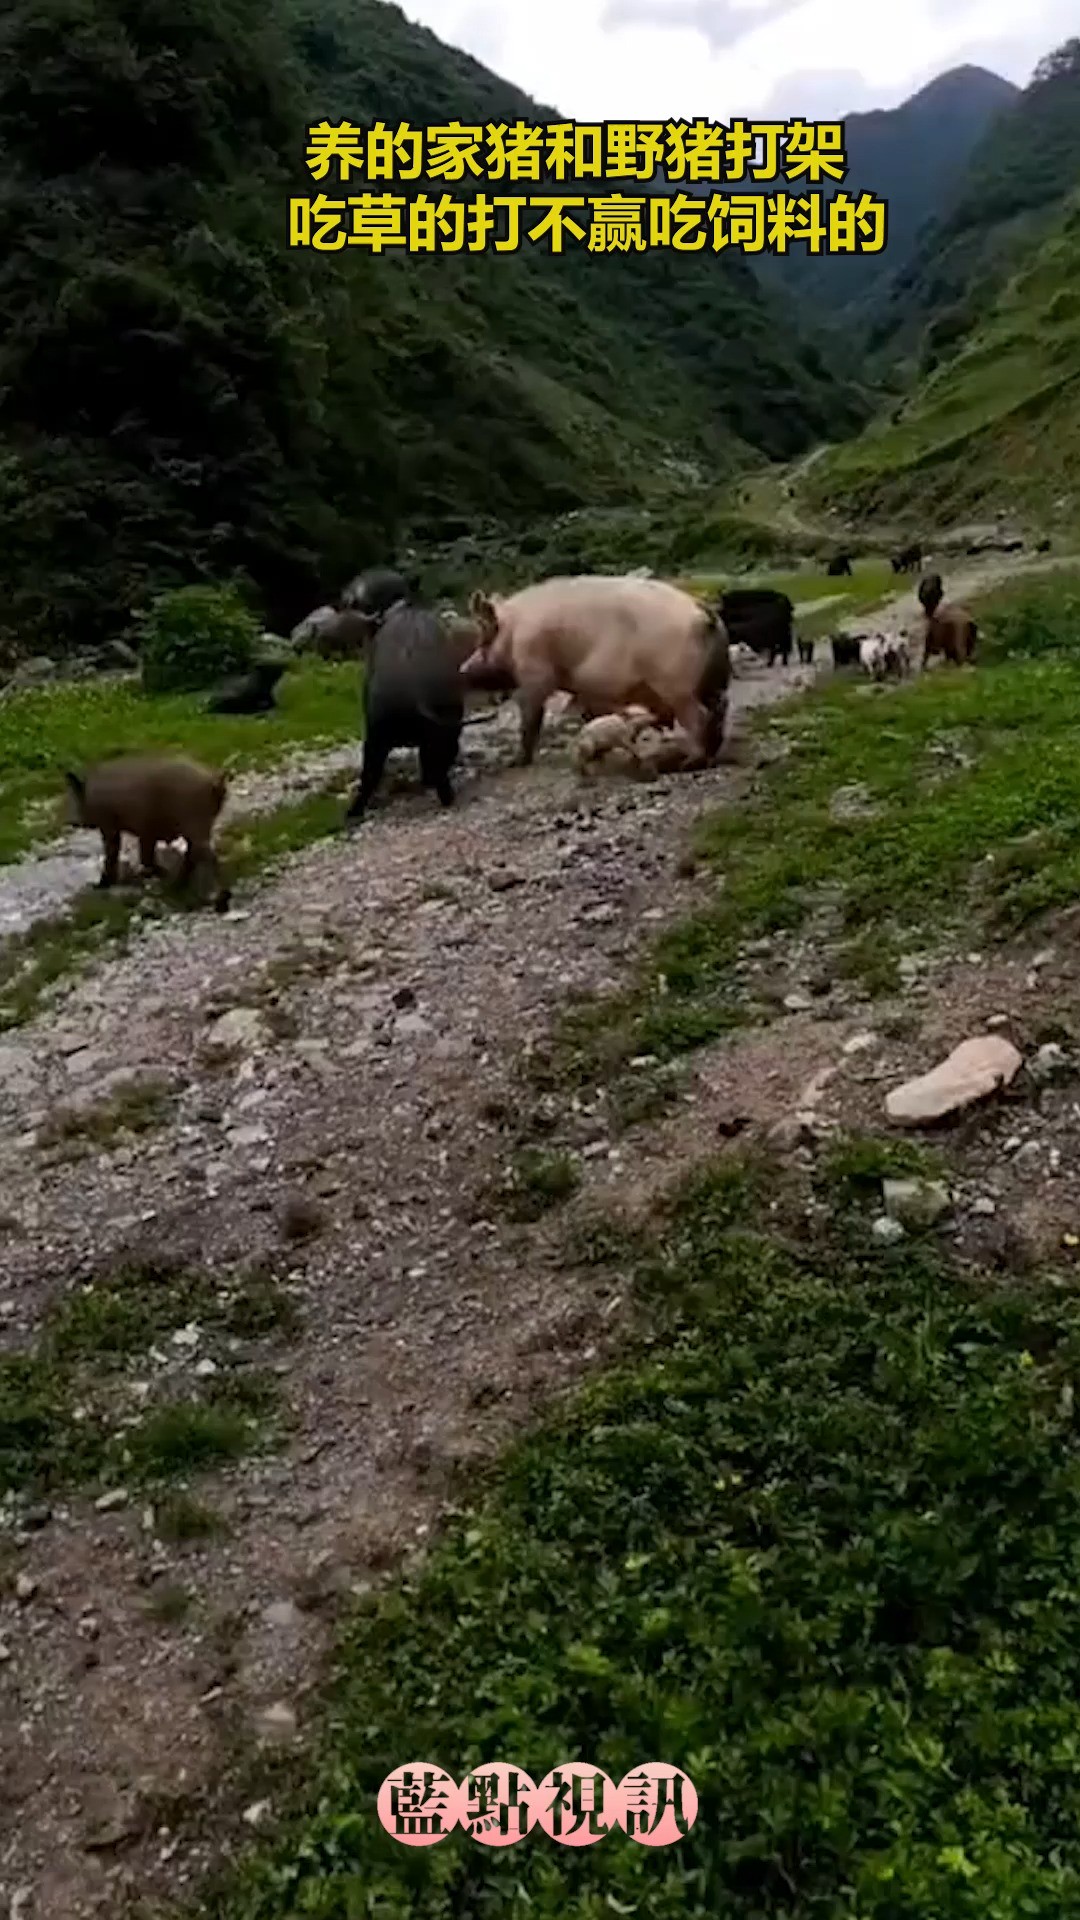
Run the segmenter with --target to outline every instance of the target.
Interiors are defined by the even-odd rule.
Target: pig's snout
[[[512,691],[516,685],[515,676],[505,663],[496,660],[487,649],[477,648],[461,666],[460,673],[469,686],[481,691],[500,692]]]

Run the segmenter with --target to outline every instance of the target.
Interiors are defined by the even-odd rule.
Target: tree
[[[395,489],[389,435],[378,432],[380,398],[364,375],[364,333],[379,311],[360,264],[349,276],[349,314],[341,314],[341,290],[285,246],[286,163],[302,138],[301,94],[288,46],[264,0],[108,0],[16,0],[0,27],[0,141],[6,176],[0,199],[0,496],[6,531],[0,557],[5,622],[56,647],[99,642],[154,588],[224,575],[262,596],[272,621],[298,618],[322,592],[321,558],[336,549],[344,572],[367,525],[380,534],[392,518]],[[346,525],[335,524],[326,493],[349,470]]]

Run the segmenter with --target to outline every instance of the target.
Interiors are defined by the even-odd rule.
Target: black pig
[[[417,748],[423,785],[433,789],[444,808],[453,804],[454,793],[449,776],[457,760],[464,717],[464,690],[455,650],[436,614],[406,604],[393,606],[380,623],[370,619],[365,654],[364,714],[365,736],[361,778],[346,818],[349,823],[359,822],[378,787],[390,752],[401,747]]]

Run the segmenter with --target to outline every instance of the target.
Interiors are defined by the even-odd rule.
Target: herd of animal
[[[474,592],[466,621],[418,604],[415,586],[394,570],[379,569],[360,576],[346,589],[337,608],[321,608],[293,633],[293,642],[364,658],[364,755],[359,780],[345,817],[348,828],[361,822],[381,782],[388,758],[399,747],[417,751],[422,782],[449,808],[468,695],[477,691],[516,698],[521,724],[520,765],[533,764],[550,697],[565,694],[584,720],[574,748],[578,768],[586,773],[608,756],[654,774],[712,766],[724,742],[733,660],[751,653],[787,665],[796,644],[803,664],[813,664],[814,642],[795,635],[793,602],[773,589],[732,589],[712,605],[667,582],[638,574],[547,578],[508,596]],[[123,833],[137,840],[144,875],[159,873],[157,847],[185,841],[181,880],[209,869],[219,912],[231,904],[212,839],[228,786],[226,776],[183,757],[126,756],[67,777],[70,821],[100,832],[105,852],[99,888],[116,884]],[[974,658],[976,626],[966,609],[946,602],[940,575],[929,574],[917,589],[925,623],[923,657],[964,665]],[[905,676],[913,664],[906,637],[873,634],[833,637],[834,668],[859,667],[876,680]],[[209,701],[211,711],[256,714],[272,709],[285,661],[260,663]],[[905,567],[917,550],[895,556]]]

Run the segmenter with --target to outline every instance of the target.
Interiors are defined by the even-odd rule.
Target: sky
[[[568,118],[592,121],[611,119],[844,117],[851,112],[897,105],[936,74],[961,64],[982,64],[1023,86],[1040,57],[1079,30],[1075,0],[936,0],[905,0],[901,7],[884,0],[400,0],[405,13]]]

